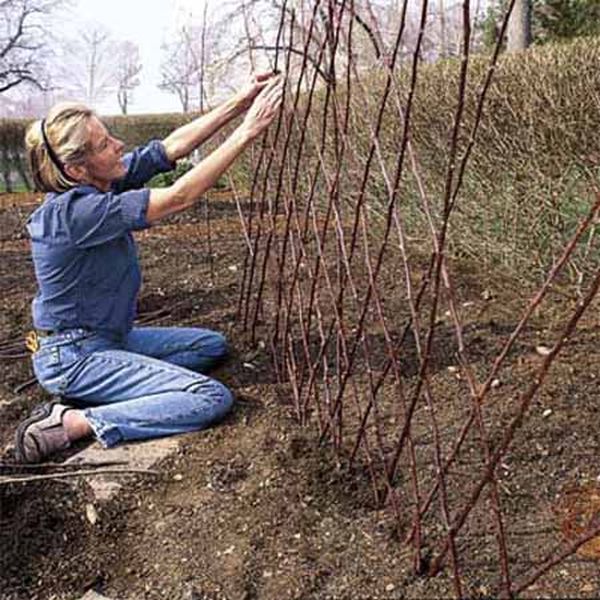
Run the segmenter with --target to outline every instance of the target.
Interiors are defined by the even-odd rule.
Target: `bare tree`
[[[195,37],[184,25],[178,32],[177,37],[171,42],[162,46],[164,57],[161,64],[161,81],[158,87],[163,90],[177,95],[184,113],[189,111],[191,107],[191,102],[198,79],[198,60],[191,42]]]
[[[117,56],[116,73],[117,97],[120,108],[123,115],[127,114],[129,105],[132,103],[133,90],[140,84],[139,74],[142,69],[142,65],[140,61],[139,50],[138,46],[130,41],[124,41],[118,46]]]
[[[48,37],[46,30],[47,19],[50,12],[60,4],[60,0],[1,0],[0,5],[0,93],[27,82],[41,89],[47,88],[46,76],[47,42]]]
[[[198,69],[199,70],[198,79],[199,111],[204,113],[204,103],[206,94],[205,85],[206,76],[205,69],[207,61],[207,39],[208,17],[208,2],[204,2],[204,8],[201,28],[200,49],[200,53]]]
[[[249,69],[261,70],[273,67],[276,54],[280,60],[289,53],[288,77],[301,72],[304,60],[308,70],[317,73],[320,82],[335,80],[337,72],[344,70],[350,55],[348,44],[349,31],[352,30],[352,60],[360,71],[387,69],[391,60],[397,31],[404,18],[404,33],[398,60],[410,60],[420,35],[421,2],[410,2],[403,18],[404,0],[355,0],[351,2],[340,0],[223,0],[207,28],[206,3],[202,24],[189,24],[180,30],[175,41],[166,48],[168,54],[163,64],[162,88],[178,94],[181,102],[189,107],[197,101],[201,108],[207,90],[218,96],[227,89],[237,87]],[[455,56],[462,51],[463,19],[462,0],[430,0],[428,14],[429,25],[420,44],[420,57],[428,62],[442,57]],[[476,25],[486,13],[488,0],[472,0],[471,13],[472,25]],[[278,39],[283,10],[285,22]],[[480,41],[474,37],[474,48]],[[304,77],[305,85],[309,83],[309,77]]]
[[[0,118],[39,118],[47,114],[50,108],[56,103],[68,99],[58,89],[42,90],[33,94],[27,85],[23,85],[14,87],[0,95]]]
[[[82,98],[91,106],[95,106],[116,89],[117,81],[117,67],[115,45],[108,32],[102,27],[96,24],[91,24],[78,33],[78,38],[66,42],[62,64],[61,83],[62,87]]]
[[[213,90],[215,78],[221,75],[219,45],[222,41],[232,34],[229,26],[223,27],[221,23],[214,23],[208,11],[208,3],[205,3],[200,19],[190,15],[185,24],[177,30],[170,43],[163,45],[163,59],[161,65],[161,81],[159,88],[178,96],[183,112],[195,109],[203,111],[210,102],[209,98]]]

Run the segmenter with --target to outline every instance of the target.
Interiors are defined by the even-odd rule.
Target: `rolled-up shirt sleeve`
[[[102,192],[80,194],[73,194],[62,206],[64,225],[73,244],[80,248],[87,248],[108,242],[121,236],[127,231],[144,229],[150,226],[146,217],[150,192],[147,188],[120,193]]]
[[[169,160],[162,142],[158,140],[153,140],[146,145],[135,149],[124,156],[123,161],[127,169],[126,175],[121,179],[113,184],[112,189],[117,192],[120,192],[141,187],[155,175],[163,172],[167,172],[171,170],[175,167],[175,163]]]

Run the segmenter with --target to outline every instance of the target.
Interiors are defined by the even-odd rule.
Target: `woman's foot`
[[[33,411],[31,416],[21,423],[16,431],[15,452],[17,461],[21,463],[37,463],[43,461],[47,456],[70,447],[72,441],[85,437],[91,433],[91,429],[82,412],[60,403],[47,403]]]

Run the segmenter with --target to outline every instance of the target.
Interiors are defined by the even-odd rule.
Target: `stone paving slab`
[[[96,592],[92,590],[89,590],[85,595],[80,598],[80,600],[111,600],[111,599]]]
[[[86,465],[110,462],[123,462],[123,465],[114,465],[116,469],[121,469],[151,470],[156,463],[176,451],[180,444],[180,436],[120,445],[109,449],[104,449],[99,442],[96,442],[70,458],[65,462],[75,465],[79,464]],[[87,477],[86,481],[93,491],[96,501],[108,501],[118,493],[128,475],[117,475],[107,474]]]

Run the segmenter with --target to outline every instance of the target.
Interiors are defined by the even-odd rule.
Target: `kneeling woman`
[[[28,131],[26,140],[31,169],[38,188],[49,193],[28,221],[38,292],[32,304],[37,346],[32,358],[36,377],[46,390],[63,398],[65,403],[47,403],[17,427],[16,456],[20,462],[38,462],[54,452],[68,447],[75,440],[94,434],[106,448],[130,440],[137,440],[202,429],[222,418],[232,408],[233,396],[225,386],[203,374],[227,355],[225,338],[213,331],[191,328],[132,327],[141,277],[132,231],[143,229],[168,216],[193,206],[240,154],[273,120],[281,102],[282,84],[276,76],[264,75],[254,78],[244,90],[219,107],[159,140],[123,156],[123,143],[111,136],[92,110],[78,104],[61,104],[51,110],[46,120],[35,122]],[[190,152],[235,117],[247,111],[242,122],[222,145],[167,189],[149,189],[141,187],[155,174],[172,169],[174,161]]]

